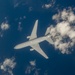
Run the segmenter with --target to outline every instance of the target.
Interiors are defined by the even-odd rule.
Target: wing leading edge
[[[31,45],[31,47],[43,56],[47,59],[48,59],[48,57],[43,51],[40,47],[39,44],[35,44],[37,45]]]
[[[30,46],[40,54],[46,58],[47,60],[48,58],[48,57],[43,51],[40,47],[39,44],[34,44],[36,45],[32,45]],[[37,31],[38,21],[37,19],[34,25],[34,28],[33,29],[29,40],[31,40],[37,38]]]
[[[34,28],[33,29],[29,40],[31,40],[37,38],[37,31],[38,21],[37,19],[34,25]]]

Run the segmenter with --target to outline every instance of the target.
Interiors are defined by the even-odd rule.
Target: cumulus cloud
[[[2,23],[1,25],[1,29],[4,30],[8,30],[9,28],[9,24],[5,23]]]
[[[67,21],[71,23],[75,23],[74,20],[75,22],[75,15],[73,11],[73,9],[69,8],[71,9],[66,10],[68,9],[64,9],[63,11],[59,11],[58,14],[53,15],[52,19],[58,21],[56,22],[60,22],[62,20],[63,21]]]
[[[71,9],[65,9],[59,12],[58,13],[58,14],[53,15],[52,19],[56,21],[56,26],[51,25],[50,28],[50,33],[52,38],[54,42],[54,44],[53,44],[55,48],[55,49],[59,49],[63,54],[66,53],[67,53],[67,54],[71,52],[71,48],[74,46],[75,42],[75,15],[73,10]]]
[[[1,70],[10,74],[10,75],[14,75],[13,74],[12,70],[15,68],[16,62],[14,62],[15,58],[11,58],[11,59],[6,58],[2,64],[1,62],[0,68]]]
[[[32,66],[36,66],[36,61],[34,60],[35,61],[30,61],[30,65]]]
[[[28,66],[26,67],[25,74],[28,75],[32,75],[30,74],[35,75],[39,75],[39,70],[41,70],[37,68],[36,65],[36,61],[34,60],[32,61],[30,61]]]
[[[8,23],[7,22],[5,23],[3,22],[0,26],[0,37],[3,37],[4,31],[8,30],[10,27]]]
[[[46,4],[42,6],[42,7],[47,9],[51,7],[53,5],[49,4]]]
[[[42,5],[42,8],[48,9],[54,5],[55,4],[55,0],[52,0],[46,4]]]
[[[21,31],[22,31],[23,27],[22,29],[21,22],[19,22],[18,26],[18,30]]]

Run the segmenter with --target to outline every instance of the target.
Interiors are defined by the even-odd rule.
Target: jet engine
[[[29,37],[31,36],[27,36],[27,39],[31,38]]]
[[[33,51],[35,49],[31,48],[30,51]]]

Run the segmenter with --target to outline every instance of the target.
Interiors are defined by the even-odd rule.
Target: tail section
[[[54,44],[53,40],[52,40],[50,36],[48,39],[45,40],[51,44]]]
[[[48,27],[46,31],[45,35],[49,35],[47,36],[50,37],[45,40],[51,44],[54,44],[53,40],[51,39],[50,32],[50,27]]]

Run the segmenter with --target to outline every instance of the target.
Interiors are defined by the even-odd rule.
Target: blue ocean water
[[[29,65],[29,61],[34,60],[36,60],[36,68],[41,69],[39,72],[39,74],[35,74],[36,75],[56,75],[54,74],[59,75],[75,75],[75,52],[72,52],[74,53],[68,55],[60,53],[57,49],[56,51],[55,48],[47,42],[45,41],[42,43],[40,43],[41,48],[43,49],[45,53],[49,56],[49,59],[47,60],[44,58],[38,53],[36,51],[30,52],[30,47],[24,48],[20,50],[14,50],[14,46],[18,44],[19,43],[21,43],[28,40],[29,39],[25,38],[31,34],[31,31],[34,25],[34,23],[38,18],[39,22],[38,25],[38,29],[37,33],[38,37],[43,36],[44,36],[45,33],[47,28],[48,27],[53,23],[55,23],[52,20],[53,13],[54,15],[57,11],[56,10],[56,6],[59,5],[59,7],[58,8],[62,10],[63,8],[70,7],[74,7],[75,5],[75,1],[73,0],[68,0],[70,1],[64,0],[57,0],[55,1],[55,5],[51,8],[47,10],[46,9],[42,9],[41,6],[41,5],[46,3],[50,0],[46,1],[48,0],[37,0],[39,1],[31,0],[32,1],[27,0],[29,1],[25,0],[27,1],[22,0],[22,1],[18,6],[14,8],[14,4],[16,4],[21,1],[15,0],[0,0],[0,25],[3,21],[7,21],[5,19],[6,16],[8,21],[8,22],[10,25],[10,29],[5,32],[4,31],[4,35],[1,39],[0,37],[0,62],[1,62],[6,58],[16,57],[15,58],[15,62],[16,60],[17,64],[14,70],[13,71],[14,75],[34,75],[34,70],[31,74],[25,74],[25,70],[28,65]],[[22,28],[23,28],[21,32],[17,30],[18,26],[18,22],[21,22]],[[29,12],[29,7],[32,7],[32,11]],[[21,19],[19,18],[23,17],[26,16],[26,19]],[[1,71],[0,70],[1,75],[3,75]],[[23,3],[26,3],[24,6]]]

